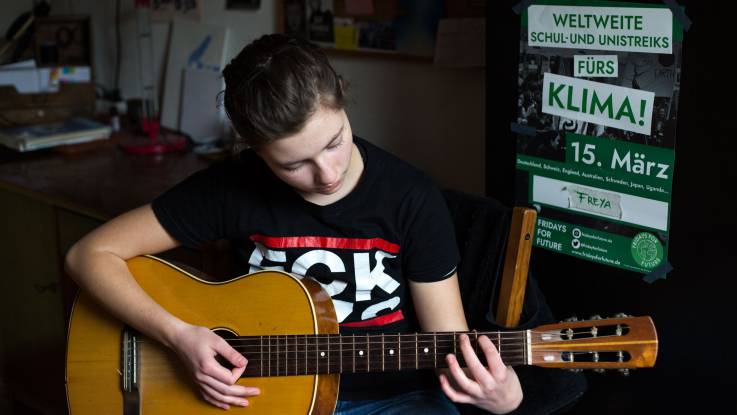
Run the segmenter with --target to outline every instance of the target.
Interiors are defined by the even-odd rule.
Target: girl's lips
[[[332,193],[336,191],[340,186],[342,181],[338,181],[336,182],[326,186],[322,186],[317,189],[321,193]]]

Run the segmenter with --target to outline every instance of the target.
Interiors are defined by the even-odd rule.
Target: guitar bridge
[[[139,387],[140,373],[138,335],[134,330],[126,327],[123,331],[121,342],[121,372],[122,376],[121,383],[121,387],[123,394],[123,415],[140,415],[140,398]]]

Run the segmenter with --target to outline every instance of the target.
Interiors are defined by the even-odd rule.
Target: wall
[[[478,194],[484,193],[484,157],[485,71],[481,69],[440,69],[429,63],[411,62],[377,58],[347,57],[331,55],[336,68],[351,84],[351,104],[348,110],[355,133],[394,153],[427,172],[437,180],[440,185]],[[109,87],[113,85],[115,61],[115,1],[56,0],[52,2],[53,13],[87,13],[93,15],[94,49],[94,62],[97,81]],[[275,13],[274,2],[265,0],[257,11],[225,11],[225,0],[202,1],[201,23],[225,25],[230,28],[227,61],[237,54],[244,45],[263,34],[273,32],[275,28]],[[138,57],[135,41],[136,27],[133,0],[122,0],[121,24],[122,62],[120,84],[124,98],[140,96]],[[156,70],[161,81],[166,58],[166,46],[169,30],[169,24],[159,23],[153,25],[154,55]]]

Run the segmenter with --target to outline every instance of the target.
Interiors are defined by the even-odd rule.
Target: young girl
[[[452,225],[441,193],[423,173],[353,134],[346,110],[345,86],[320,49],[301,39],[269,34],[248,45],[223,71],[226,85],[224,102],[228,115],[247,148],[229,160],[196,173],[148,204],[115,218],[80,240],[67,254],[67,268],[75,280],[121,320],[175,351],[187,366],[206,401],[220,408],[248,405],[247,398],[261,393],[257,389],[236,384],[248,360],[210,330],[178,319],[154,302],[135,282],[124,261],[137,255],[158,253],[183,244],[194,248],[218,239],[230,239],[240,263],[239,274],[272,267],[316,279],[332,297],[342,333],[387,333],[429,331],[467,331],[456,275],[458,257]],[[468,367],[464,372],[453,355],[447,355],[448,369],[436,375],[422,371],[381,374],[343,374],[336,414],[392,413],[457,414],[454,402],[469,403],[496,413],[510,412],[521,403],[522,391],[514,369],[505,366],[489,339],[481,335],[479,343],[489,367],[482,366],[465,335],[459,347]],[[227,370],[215,360],[219,354],[234,366]]]

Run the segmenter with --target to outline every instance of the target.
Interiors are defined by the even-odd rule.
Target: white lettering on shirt
[[[378,249],[374,254],[376,265],[371,269],[369,252],[353,253],[354,269],[354,274],[356,285],[355,301],[371,301],[371,291],[377,286],[387,293],[393,293],[401,284],[385,272],[384,259],[397,257]],[[342,259],[336,254],[330,251],[321,249],[316,249],[306,252],[298,257],[291,266],[291,273],[299,278],[303,278],[314,265],[321,264],[327,266],[331,273],[341,273],[346,272],[346,266]],[[278,270],[283,271],[289,266],[286,251],[274,250],[267,248],[263,244],[256,242],[255,247],[249,258],[250,273],[262,270]],[[355,303],[332,298],[345,290],[348,284],[344,281],[335,279],[329,285],[317,281],[331,297],[338,322],[343,322],[353,311]],[[396,296],[386,300],[369,306],[362,312],[361,319],[366,320],[376,317],[378,312],[385,309],[395,309],[400,303],[400,298]],[[280,263],[285,265],[264,265],[264,259],[276,263]]]
[[[249,274],[257,271],[266,269],[284,271],[284,266],[263,266],[263,259],[265,258],[273,262],[286,263],[286,252],[282,251],[275,251],[268,249],[260,243],[255,243],[255,247],[249,259]]]
[[[374,269],[370,269],[369,258],[369,253],[354,253],[354,265],[356,284],[356,301],[365,301],[371,299],[371,292],[375,286],[379,286],[383,290],[388,293],[392,293],[399,287],[399,283],[384,272],[385,268],[383,262],[383,258],[395,258],[395,256],[382,251],[375,251],[376,265]]]
[[[400,302],[400,297],[396,296],[389,299],[373,305],[366,308],[363,312],[361,316],[361,320],[367,320],[376,317],[379,311],[387,308],[391,310],[398,306]]]

